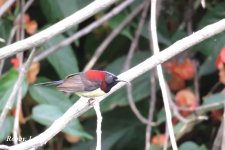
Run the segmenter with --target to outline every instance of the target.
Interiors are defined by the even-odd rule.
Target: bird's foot
[[[95,102],[95,99],[94,98],[90,98],[88,101],[89,106],[93,106]]]

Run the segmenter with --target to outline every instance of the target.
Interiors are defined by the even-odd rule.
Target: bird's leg
[[[88,101],[89,106],[93,106],[95,101],[95,99],[94,98],[90,98]]]

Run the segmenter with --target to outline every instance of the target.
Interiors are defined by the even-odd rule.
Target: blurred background
[[[15,98],[13,108],[8,112],[0,133],[0,143],[11,146],[14,142],[6,139],[13,136],[13,132],[26,139],[32,138],[41,133],[80,98],[75,95],[67,96],[54,87],[36,86],[32,84],[36,83],[62,79],[72,73],[80,72],[86,69],[106,70],[117,75],[134,66],[148,58],[152,55],[150,38],[149,37],[150,7],[144,7],[148,1],[140,0],[128,0],[125,8],[125,1],[120,0],[104,10],[87,19],[81,23],[58,35],[38,47],[35,53],[34,60],[29,68],[21,87]],[[216,142],[222,143],[217,138],[223,114],[223,101],[225,97],[223,90],[225,82],[225,72],[224,68],[225,58],[225,33],[223,32],[181,53],[163,64],[163,71],[171,93],[171,107],[173,114],[173,123],[179,149],[184,150],[200,149],[205,150],[212,149]],[[1,14],[0,23],[0,46],[2,47],[31,36],[38,32],[43,30],[88,5],[92,0],[16,0]],[[159,0],[157,7],[157,29],[159,45],[161,50],[165,49],[177,41],[210,24],[225,18],[225,2],[221,0],[212,0],[208,1],[194,0],[181,1],[169,0]],[[105,99],[101,104],[101,110],[103,114],[102,135],[102,150],[135,150],[144,149],[146,145],[146,124],[139,120],[131,108],[128,100],[126,86]],[[168,139],[165,127],[165,113],[160,89],[156,78],[156,85],[150,82],[152,71],[140,76],[131,82],[133,87],[131,94],[137,108],[145,119],[148,120],[150,106],[154,105],[153,121],[158,125],[151,127],[151,138],[147,142],[151,144],[151,150],[160,150]],[[61,132],[39,149],[56,150],[82,150],[95,149],[96,143],[96,116],[94,111],[90,110],[77,119],[75,119]],[[26,51],[0,61],[0,113],[2,111],[17,79],[19,71],[28,58],[30,51]],[[142,19],[144,21],[136,48],[131,59],[126,58],[136,37],[135,34]],[[19,95],[23,96],[18,115],[19,130],[15,129],[15,118],[18,107],[17,102]],[[155,89],[156,104],[152,104],[151,89]],[[113,16],[107,20],[100,21],[104,16],[109,14]],[[1,9],[7,1],[0,0]],[[94,23],[96,24],[95,28],[88,27]],[[197,119],[202,116],[208,119]],[[146,16],[142,16],[146,8]],[[96,55],[96,51],[100,51],[100,55]],[[111,11],[120,10],[116,13]],[[86,34],[84,29],[89,30]]]

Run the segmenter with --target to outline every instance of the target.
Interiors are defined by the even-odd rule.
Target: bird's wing
[[[77,74],[72,74],[68,76],[63,80],[64,82],[56,87],[61,91],[68,93],[78,92],[91,91],[96,89],[100,87],[100,84],[97,84],[94,82],[89,81],[85,79],[85,77],[84,73],[75,73]]]

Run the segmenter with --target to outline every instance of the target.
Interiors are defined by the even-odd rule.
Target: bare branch
[[[205,0],[201,0],[201,4],[203,8],[206,8]]]
[[[170,95],[167,91],[166,81],[165,81],[163,73],[161,64],[159,65],[158,65],[156,69],[157,69],[157,73],[159,81],[159,82],[161,89],[163,98],[164,106],[166,114],[166,123],[168,128],[170,139],[172,146],[173,150],[178,150],[177,145],[174,133],[172,122],[172,117],[169,103]],[[160,52],[159,48],[157,35],[156,20],[156,10],[157,0],[151,0],[151,30],[152,36],[151,34],[152,39],[153,49],[154,54],[156,54]]]
[[[96,150],[101,150],[101,138],[102,132],[101,127],[102,121],[102,117],[100,109],[100,102],[96,101],[94,104],[94,109],[96,113],[97,119],[97,125],[96,129],[97,139]]]
[[[225,129],[225,123],[224,125],[225,117],[225,111],[223,114],[223,119],[221,125],[223,129],[223,132],[221,132],[222,136],[222,140],[220,141],[222,141],[221,145],[221,149],[224,150],[225,148],[225,131],[224,133]],[[224,104],[224,109],[225,107],[225,102]]]
[[[128,55],[124,65],[124,70],[128,70],[130,68],[130,64],[131,60],[133,57],[134,53],[136,49],[140,38],[140,34],[144,25],[147,14],[147,12],[149,8],[150,4],[150,0],[146,0],[142,3],[144,3],[144,7],[143,11],[141,15],[140,21],[138,25],[137,29],[135,33],[135,36],[133,40],[129,49]]]
[[[19,119],[19,115],[21,110],[22,98],[22,86],[20,86],[17,93],[17,97],[16,110],[14,122],[13,131],[13,138],[16,140],[13,140],[14,145],[15,144],[18,144],[19,140],[18,141],[20,134],[21,136],[20,132]],[[23,0],[18,0],[17,3],[17,5],[19,5],[21,10],[20,17],[18,17],[20,21],[16,22],[17,30],[17,41],[24,39],[25,34],[24,29],[24,25],[23,21],[24,13],[25,12],[24,9],[25,1]],[[17,54],[17,58],[19,59],[19,68],[22,69],[23,65],[23,61],[24,57],[23,52]]]
[[[151,82],[151,98],[149,103],[149,107],[148,122],[153,122],[153,116],[155,108],[156,100],[156,79],[155,75],[156,71],[157,70],[153,69],[151,71],[150,84]],[[145,150],[150,150],[150,143],[151,137],[152,125],[151,127],[148,123],[147,125],[146,130],[145,148]]]
[[[21,41],[19,41],[15,43],[4,47],[0,49],[0,59],[11,56],[15,54],[29,49],[33,47],[36,47],[50,39],[56,35],[61,33],[75,25],[76,25],[100,11],[106,8],[117,1],[118,0],[106,0],[102,1],[98,0],[96,0],[94,1],[82,9],[69,16],[55,24],[44,30],[36,34]]]
[[[144,117],[140,112],[136,106],[134,102],[134,100],[132,94],[132,87],[131,85],[127,85],[127,91],[128,101],[132,111],[138,119],[138,120],[144,124],[152,126],[156,126],[159,124],[154,122],[149,122],[149,120]]]

